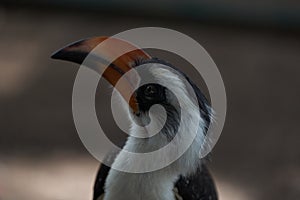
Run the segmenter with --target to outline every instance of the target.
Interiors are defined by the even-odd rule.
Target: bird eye
[[[153,85],[149,85],[145,88],[144,93],[146,96],[152,96],[156,94],[157,92],[157,88]]]

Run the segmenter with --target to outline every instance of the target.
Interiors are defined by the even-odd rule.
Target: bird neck
[[[160,200],[173,200],[175,199],[173,191],[174,184],[180,175],[185,175],[193,173],[197,169],[200,164],[199,152],[203,143],[203,132],[204,128],[200,126],[196,135],[192,143],[182,156],[167,166],[155,171],[140,173],[129,173],[116,170],[114,169],[145,169],[162,158],[168,158],[176,152],[178,148],[178,144],[182,143],[193,135],[192,133],[185,130],[193,130],[191,127],[192,122],[196,118],[193,116],[187,116],[188,118],[182,126],[184,126],[176,133],[180,135],[172,140],[177,140],[169,150],[170,151],[165,151],[158,156],[154,156],[149,159],[138,159],[127,155],[128,152],[143,153],[152,152],[162,147],[170,142],[168,137],[166,137],[165,133],[159,133],[152,137],[147,139],[142,139],[134,137],[129,137],[124,148],[117,156],[108,175],[105,186],[105,196],[104,200],[111,200],[115,199],[124,200],[130,199],[134,200],[138,199],[149,200],[155,199]],[[138,127],[133,127],[130,131],[145,131]]]
[[[126,167],[128,169],[144,169],[146,164],[139,159],[135,160],[131,160],[126,153],[126,151],[121,151],[116,158],[113,164],[106,181],[105,190],[105,200],[113,200],[117,199],[122,200],[126,200],[130,199],[135,200],[151,200],[155,199],[160,200],[174,200],[173,186],[179,175],[179,173],[171,167],[166,167],[162,169],[150,172],[140,173],[134,173],[122,172],[114,169],[120,169],[120,166]],[[129,137],[124,149],[130,152],[147,152],[152,151],[155,146],[154,143],[158,144],[158,141],[163,141],[163,138],[158,138],[161,136],[159,135],[154,136],[153,140],[143,140],[132,137]]]

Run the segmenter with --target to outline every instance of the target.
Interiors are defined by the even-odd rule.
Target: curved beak
[[[138,59],[147,59],[151,58],[147,53],[131,44],[125,41],[119,39],[106,37],[97,37],[86,39],[70,44],[54,53],[50,58],[64,60],[74,62],[78,64],[83,64],[88,67],[93,69],[98,72],[101,72],[102,76],[112,85],[116,88],[130,106],[134,113],[138,113],[138,106],[136,98],[134,92],[135,88],[133,85],[134,80],[130,80],[130,78],[126,77],[125,82],[122,78],[122,84],[117,84],[121,77],[127,72],[132,69],[132,64]]]

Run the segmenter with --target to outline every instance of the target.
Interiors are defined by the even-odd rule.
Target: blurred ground
[[[46,159],[31,159],[20,157],[15,160],[9,160],[5,159],[1,161],[0,172],[1,182],[1,189],[2,199],[7,200],[14,200],[18,199],[31,200],[39,199],[48,200],[73,200],[92,199],[92,192],[93,182],[95,178],[98,167],[98,162],[86,156],[78,156],[62,152],[59,155],[51,156]],[[245,200],[252,199],[241,186],[228,184],[226,180],[221,177],[216,176],[216,179],[219,191],[220,199],[227,200]]]
[[[227,92],[228,104],[228,115],[223,133],[213,153],[211,170],[215,177],[221,200],[253,200],[278,199],[293,200],[300,199],[300,152],[299,119],[300,103],[299,88],[300,41],[299,32],[228,26],[202,24],[196,21],[186,21],[137,17],[118,16],[107,14],[82,12],[27,9],[6,9],[2,8],[0,20],[0,122],[0,148],[1,152],[0,163],[0,200],[28,200],[43,199],[72,200],[91,199],[92,184],[98,164],[83,147],[78,137],[72,120],[71,101],[72,88],[77,69],[73,64],[49,60],[52,52],[64,45],[79,39],[97,35],[111,35],[127,29],[143,26],[159,26],[171,28],[187,34],[195,39],[206,48],[218,66],[223,77]],[[105,100],[97,98],[100,111],[106,107]],[[102,116],[103,124],[109,122]]]

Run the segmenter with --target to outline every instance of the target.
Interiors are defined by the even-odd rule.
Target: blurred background
[[[93,183],[99,163],[86,151],[79,138],[73,123],[71,102],[72,89],[78,66],[70,63],[55,61],[49,58],[52,52],[69,43],[87,37],[103,35],[109,36],[128,29],[147,26],[153,26],[171,28],[189,35],[203,45],[217,64],[224,80],[228,101],[228,110],[226,123],[222,135],[213,152],[212,160],[209,165],[216,182],[221,200],[295,200],[300,199],[300,134],[299,129],[300,93],[300,3],[292,0],[254,0],[250,1],[220,0],[201,1],[157,0],[115,0],[111,1],[95,0],[2,0],[0,4],[0,164],[0,200],[7,200],[80,200],[91,199]],[[102,111],[109,108],[110,89],[103,87],[96,96],[99,121],[110,129],[115,130],[110,118],[101,115]],[[164,52],[152,51],[155,56],[168,60],[176,66],[181,67],[184,62],[175,56]],[[192,70],[183,68],[201,86],[201,78],[193,76]]]

